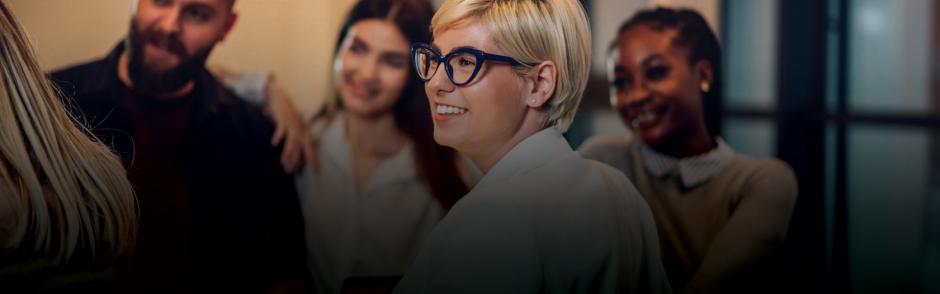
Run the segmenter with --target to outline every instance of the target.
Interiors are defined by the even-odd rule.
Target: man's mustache
[[[140,34],[140,41],[144,44],[148,43],[154,46],[159,47],[175,55],[181,59],[179,60],[186,60],[190,58],[185,46],[176,34],[168,34],[151,31],[145,31]]]

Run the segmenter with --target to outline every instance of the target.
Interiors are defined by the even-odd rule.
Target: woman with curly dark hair
[[[652,208],[658,230],[664,266],[674,291],[684,293],[767,292],[769,285],[759,285],[767,262],[782,245],[796,199],[797,187],[793,173],[785,163],[777,159],[756,158],[738,154],[716,135],[721,108],[722,63],[720,43],[700,13],[684,9],[657,8],[641,11],[623,24],[615,41],[610,58],[611,104],[634,134],[633,138],[619,137],[602,137],[590,139],[579,149],[583,156],[614,166],[629,177]]]

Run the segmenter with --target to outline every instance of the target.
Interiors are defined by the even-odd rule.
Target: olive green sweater
[[[588,141],[579,149],[583,156],[612,166],[623,172],[634,184],[647,201],[653,212],[660,240],[663,263],[675,293],[702,293],[752,291],[755,271],[766,272],[766,265],[783,243],[797,196],[797,184],[792,170],[779,159],[757,158],[736,154],[728,148],[720,169],[715,169],[708,178],[687,187],[677,171],[657,178],[646,165],[651,160],[649,154],[644,155],[641,141],[623,137],[597,137]],[[765,281],[766,277],[757,280]]]

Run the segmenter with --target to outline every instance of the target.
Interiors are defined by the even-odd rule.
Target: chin
[[[459,149],[456,143],[460,140],[455,134],[444,131],[439,128],[441,127],[435,126],[434,129],[434,139],[437,144],[448,147],[458,150]]]
[[[667,135],[668,131],[663,129],[663,126],[659,125],[643,130],[634,130],[635,133],[638,134],[642,141],[647,145],[652,147],[659,146],[663,144],[667,141]]]
[[[375,118],[380,117],[390,111],[385,111],[369,107],[360,107],[358,108],[346,108],[345,111],[348,115],[351,115],[362,118]]]
[[[654,147],[654,148],[661,145],[663,141],[661,137],[652,135],[648,135],[644,134],[641,133],[639,137],[647,146]]]
[[[165,63],[161,62],[148,62],[143,64],[142,70],[150,76],[155,77],[159,77],[165,75],[169,73],[176,68],[175,65]]]

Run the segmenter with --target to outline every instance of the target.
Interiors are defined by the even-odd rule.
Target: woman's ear
[[[714,77],[714,70],[712,65],[710,61],[703,59],[696,62],[695,67],[695,72],[700,82],[700,87],[702,92],[708,92],[710,91],[715,80]]]
[[[557,69],[556,64],[552,61],[545,61],[533,67],[532,73],[527,79],[531,86],[527,88],[526,103],[529,107],[536,108],[541,108],[554,94],[557,84]]]

